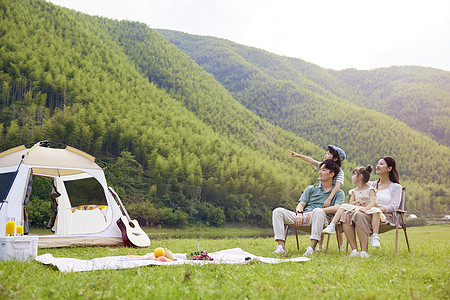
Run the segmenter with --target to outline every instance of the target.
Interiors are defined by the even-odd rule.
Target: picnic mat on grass
[[[96,258],[89,260],[84,260],[72,258],[56,258],[50,253],[37,256],[35,260],[44,264],[50,264],[56,266],[60,272],[76,272],[113,269],[126,269],[151,265],[162,265],[166,266],[188,264],[198,264],[202,265],[207,264],[238,264],[245,263],[247,258],[264,263],[302,262],[309,261],[309,258],[301,257],[287,259],[273,258],[268,258],[254,255],[244,251],[240,248],[234,248],[207,254],[215,260],[210,261],[188,260],[185,254],[174,254],[178,261],[164,262],[144,259],[139,257],[121,256],[115,256]]]

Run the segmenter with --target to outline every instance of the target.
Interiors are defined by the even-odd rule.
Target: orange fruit
[[[154,252],[155,257],[157,258],[161,256],[165,256],[165,250],[161,247],[159,247],[155,249]]]

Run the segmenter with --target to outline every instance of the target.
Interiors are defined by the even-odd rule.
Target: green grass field
[[[368,259],[352,258],[337,250],[336,242],[333,238],[328,253],[317,252],[310,261],[303,263],[228,265],[212,265],[152,266],[123,270],[110,270],[75,273],[62,273],[55,268],[33,261],[12,261],[0,262],[0,299],[44,299],[48,298],[63,299],[84,299],[89,298],[122,299],[280,299],[320,298],[339,299],[450,299],[449,264],[450,242],[450,225],[407,228],[412,251],[407,251],[403,233],[399,236],[399,254],[394,256],[394,232],[382,234],[382,249],[372,249]],[[176,253],[196,252],[199,244],[202,250],[211,252],[238,247],[255,255],[269,257],[279,257],[271,252],[276,248],[272,237],[267,237],[267,230],[239,228],[205,228],[199,230],[191,229],[186,231],[187,238],[181,238],[184,230],[147,229],[153,241],[150,249],[139,249],[120,247],[106,247],[39,249],[39,254],[50,253],[57,257],[69,257],[82,259],[129,254],[142,255],[160,246],[166,247]],[[297,250],[294,236],[288,236],[287,246],[290,250],[289,257],[301,256],[309,242],[307,234],[300,237],[301,250]],[[259,237],[237,237],[251,235],[250,232]]]

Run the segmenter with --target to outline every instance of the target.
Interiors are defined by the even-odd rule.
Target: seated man
[[[333,160],[326,160],[320,164],[318,175],[319,184],[309,185],[300,198],[295,212],[279,207],[273,211],[273,227],[275,238],[278,244],[275,253],[285,253],[288,251],[285,247],[285,224],[296,224],[294,226],[311,225],[311,244],[307,249],[304,256],[311,255],[321,238],[323,228],[329,221],[332,217],[325,214],[335,214],[343,202],[345,195],[343,191],[339,190],[334,197],[329,207],[323,208],[323,204],[330,194],[333,188],[333,178],[339,173],[340,169]]]

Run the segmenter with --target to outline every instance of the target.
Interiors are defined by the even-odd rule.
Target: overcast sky
[[[213,36],[227,39],[248,46],[256,47],[276,54],[299,58],[326,68],[338,70],[349,68],[370,69],[395,65],[420,65],[450,71],[450,0],[444,0],[252,0],[49,0],[53,3],[92,15],[97,15],[120,20],[124,19],[146,23],[152,28],[170,29],[193,34]]]

